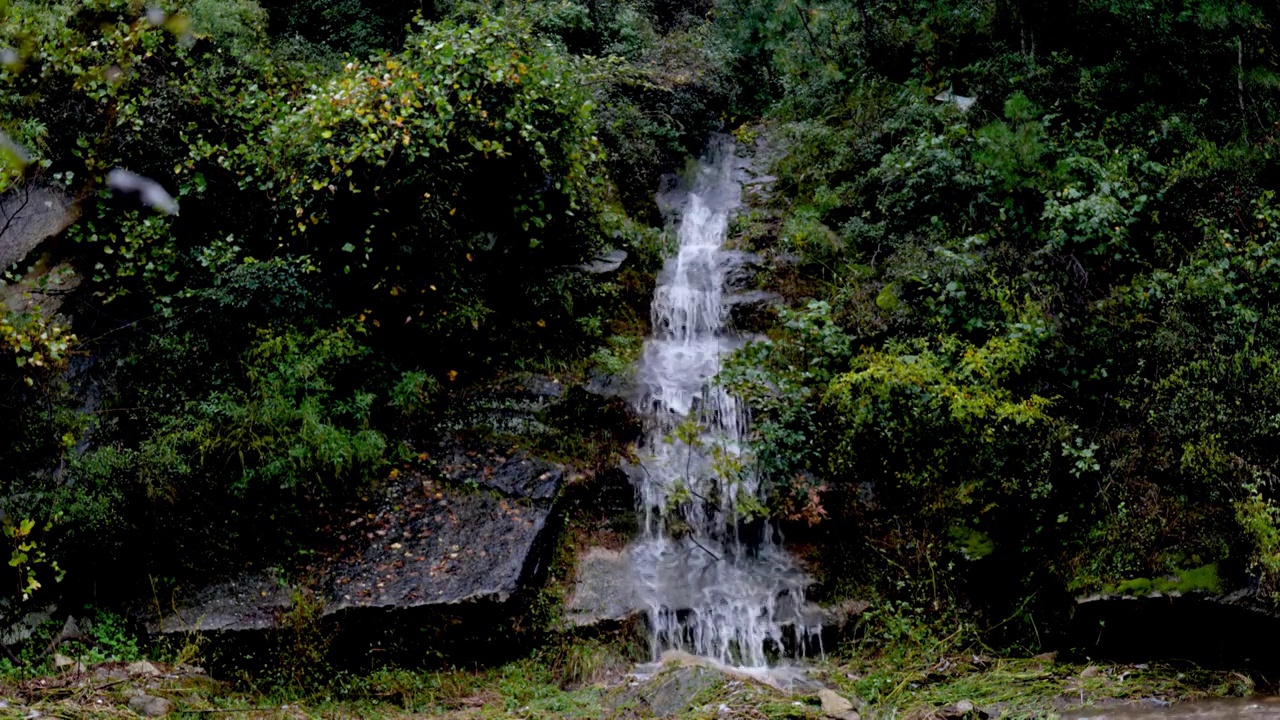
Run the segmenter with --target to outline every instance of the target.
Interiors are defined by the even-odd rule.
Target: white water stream
[[[742,509],[763,506],[765,486],[747,467],[741,450],[750,419],[740,401],[714,382],[724,356],[742,343],[727,325],[726,279],[737,258],[724,248],[729,220],[740,204],[742,166],[728,141],[718,143],[699,165],[692,186],[662,197],[677,220],[679,247],[659,276],[652,306],[652,335],[645,343],[638,369],[638,407],[647,429],[638,449],[639,463],[630,468],[643,525],[641,536],[631,549],[636,585],[647,609],[654,659],[669,650],[685,651],[729,665],[760,669],[787,655],[800,655],[819,638],[820,626],[806,624],[804,594],[808,579],[783,547],[771,522],[743,517]]]

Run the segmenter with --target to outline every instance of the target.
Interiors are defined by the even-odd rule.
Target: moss
[[[1153,593],[1180,593],[1199,592],[1211,594],[1220,594],[1223,587],[1216,562],[1195,568],[1178,570],[1173,574],[1152,579],[1146,578],[1133,578],[1117,585],[1104,588],[1104,594],[1115,594],[1135,596],[1146,595]]]
[[[1205,592],[1213,594],[1218,594],[1222,592],[1222,583],[1216,562],[1193,569],[1183,570],[1178,573],[1178,581],[1175,588],[1182,592]]]
[[[968,560],[977,560],[991,554],[995,549],[995,542],[989,535],[974,529],[962,526],[956,526],[951,529],[949,533],[953,542],[952,547],[962,553]]]
[[[902,303],[896,292],[896,283],[890,283],[885,285],[877,296],[875,301],[878,308],[886,312],[895,312],[902,308]]]
[[[1116,593],[1126,595],[1145,595],[1150,593],[1152,589],[1152,580],[1145,578],[1136,578],[1121,583],[1115,590]]]

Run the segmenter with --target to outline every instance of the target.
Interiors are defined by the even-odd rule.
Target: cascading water
[[[692,186],[663,197],[677,219],[679,247],[659,276],[652,307],[652,336],[646,341],[638,369],[638,408],[647,426],[638,450],[639,462],[629,469],[637,494],[643,526],[640,538],[632,548],[633,572],[642,601],[646,603],[655,660],[664,650],[682,650],[740,667],[766,668],[771,657],[802,653],[821,629],[804,620],[804,590],[809,581],[784,549],[769,522],[745,519],[744,509],[763,507],[764,491],[761,480],[743,466],[742,446],[749,420],[742,403],[714,381],[724,355],[742,343],[727,325],[725,284],[736,255],[724,249],[729,219],[740,203],[740,165],[728,141],[717,143],[698,167]]]

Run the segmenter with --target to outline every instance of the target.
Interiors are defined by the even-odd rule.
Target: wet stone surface
[[[290,593],[274,575],[246,573],[200,589],[173,605],[173,612],[158,621],[149,623],[146,630],[151,633],[217,632],[226,631],[265,630],[275,627],[279,615],[291,607]]]
[[[398,610],[467,603],[504,604],[543,570],[550,544],[546,529],[565,472],[561,466],[521,454],[479,453],[458,450],[444,453],[438,476],[410,472],[396,473],[373,498],[338,515],[332,545],[311,568],[323,616],[349,615],[373,608]],[[279,627],[280,616],[290,608],[290,590],[275,578],[262,572],[216,582],[193,594],[175,598],[175,611],[148,628],[153,632],[176,633],[192,631],[221,632],[263,630]]]
[[[326,615],[355,607],[411,608],[431,604],[481,600],[504,602],[519,589],[526,573],[535,574],[542,559],[537,556],[539,535],[545,530],[563,474],[561,467],[522,455],[469,457],[465,454],[446,467],[446,480],[433,480],[413,472],[389,486],[379,507],[349,521],[349,539],[360,538],[346,551],[331,559],[325,585]]]
[[[607,700],[605,704],[612,712],[612,717],[643,717],[664,718],[673,717],[692,707],[701,696],[706,695],[730,679],[724,674],[708,667],[693,665],[675,665],[664,670],[652,678],[615,692]]]
[[[566,605],[566,620],[576,627],[588,627],[612,623],[620,623],[643,616],[646,610],[635,586],[630,553],[625,550],[613,550],[596,547],[588,550],[580,556],[576,570],[574,588]]]

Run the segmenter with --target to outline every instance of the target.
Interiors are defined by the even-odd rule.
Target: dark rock
[[[726,273],[724,290],[727,295],[748,292],[758,289],[760,273],[762,268],[762,260],[759,256],[752,253],[737,251],[724,251],[723,257]]]
[[[537,574],[544,560],[538,556],[540,537],[546,526],[564,469],[544,461],[518,456],[511,458],[487,458],[493,465],[477,462],[446,468],[446,476],[456,482],[434,481],[412,473],[390,487],[380,508],[352,519],[352,530],[363,531],[366,542],[352,545],[329,561],[322,587],[326,602],[325,615],[353,608],[381,607],[406,608],[480,600],[504,602],[519,589],[527,573]]]
[[[595,369],[590,372],[590,374],[584,388],[589,393],[607,398],[629,398],[634,390],[634,378],[629,376],[617,376]]]
[[[441,429],[450,432],[476,433],[481,436],[502,435],[530,437],[549,431],[539,416],[565,396],[565,387],[558,379],[540,375],[524,374],[507,378],[495,383],[462,392],[450,406],[450,411]]]
[[[1280,642],[1280,617],[1272,604],[1249,591],[1218,595],[1200,591],[1183,591],[1140,596],[1120,595],[1096,595],[1078,599],[1062,644],[1086,652],[1091,658],[1118,662],[1145,662],[1164,659],[1186,660],[1203,665],[1227,663],[1270,667],[1275,648]]]
[[[564,473],[563,467],[521,454],[510,457],[491,452],[455,452],[441,462],[441,475],[429,476],[416,472],[397,473],[368,504],[351,508],[339,516],[341,533],[311,569],[322,621],[361,637],[349,640],[353,646],[379,635],[378,642],[393,642],[404,626],[426,631],[433,624],[457,623],[466,613],[476,632],[501,627],[523,604],[512,600],[542,577],[552,543],[547,531]],[[176,597],[173,613],[148,627],[154,633],[270,631],[281,628],[283,615],[291,608],[290,590],[270,575],[247,575],[210,584],[188,598]]]
[[[776,310],[782,299],[776,294],[764,291],[749,291],[726,296],[723,301],[729,314],[729,322],[734,329],[746,334],[761,334],[776,324]]]
[[[455,448],[446,458],[443,466],[445,478],[463,484],[473,483],[499,492],[509,497],[537,500],[550,500],[556,495],[564,477],[564,469],[560,466],[520,453],[510,458],[499,456],[481,457],[480,462],[460,448]]]
[[[333,638],[331,657],[359,662],[361,653],[400,654],[421,659],[429,653],[475,653],[495,662],[494,647],[519,650],[512,627],[521,624],[547,568],[561,523],[556,515],[561,507],[584,502],[613,518],[633,510],[633,490],[610,455],[638,431],[633,412],[624,400],[595,395],[544,376],[523,375],[460,394],[444,430],[448,437],[422,455],[429,468],[395,471],[377,491],[350,506],[331,510],[322,520],[326,536],[312,551],[304,571],[325,636]],[[274,577],[260,571],[205,584],[199,591],[161,598],[160,605],[177,609],[148,626],[153,633],[273,631],[290,622],[291,591]],[[495,444],[514,430],[526,447],[546,438],[600,464],[594,483],[580,483],[580,473],[526,451]],[[259,640],[241,636],[212,639],[227,646],[227,659]],[[584,500],[583,492],[601,493],[606,487],[611,494]],[[274,643],[270,632],[261,633],[261,642]],[[615,614],[613,603],[601,617]]]
[[[171,613],[147,625],[148,632],[156,634],[199,632],[230,632],[270,629],[276,627],[279,615],[291,607],[290,593],[277,577],[265,574],[257,575],[248,573],[206,585],[188,596],[177,591],[167,604],[174,609]]]

